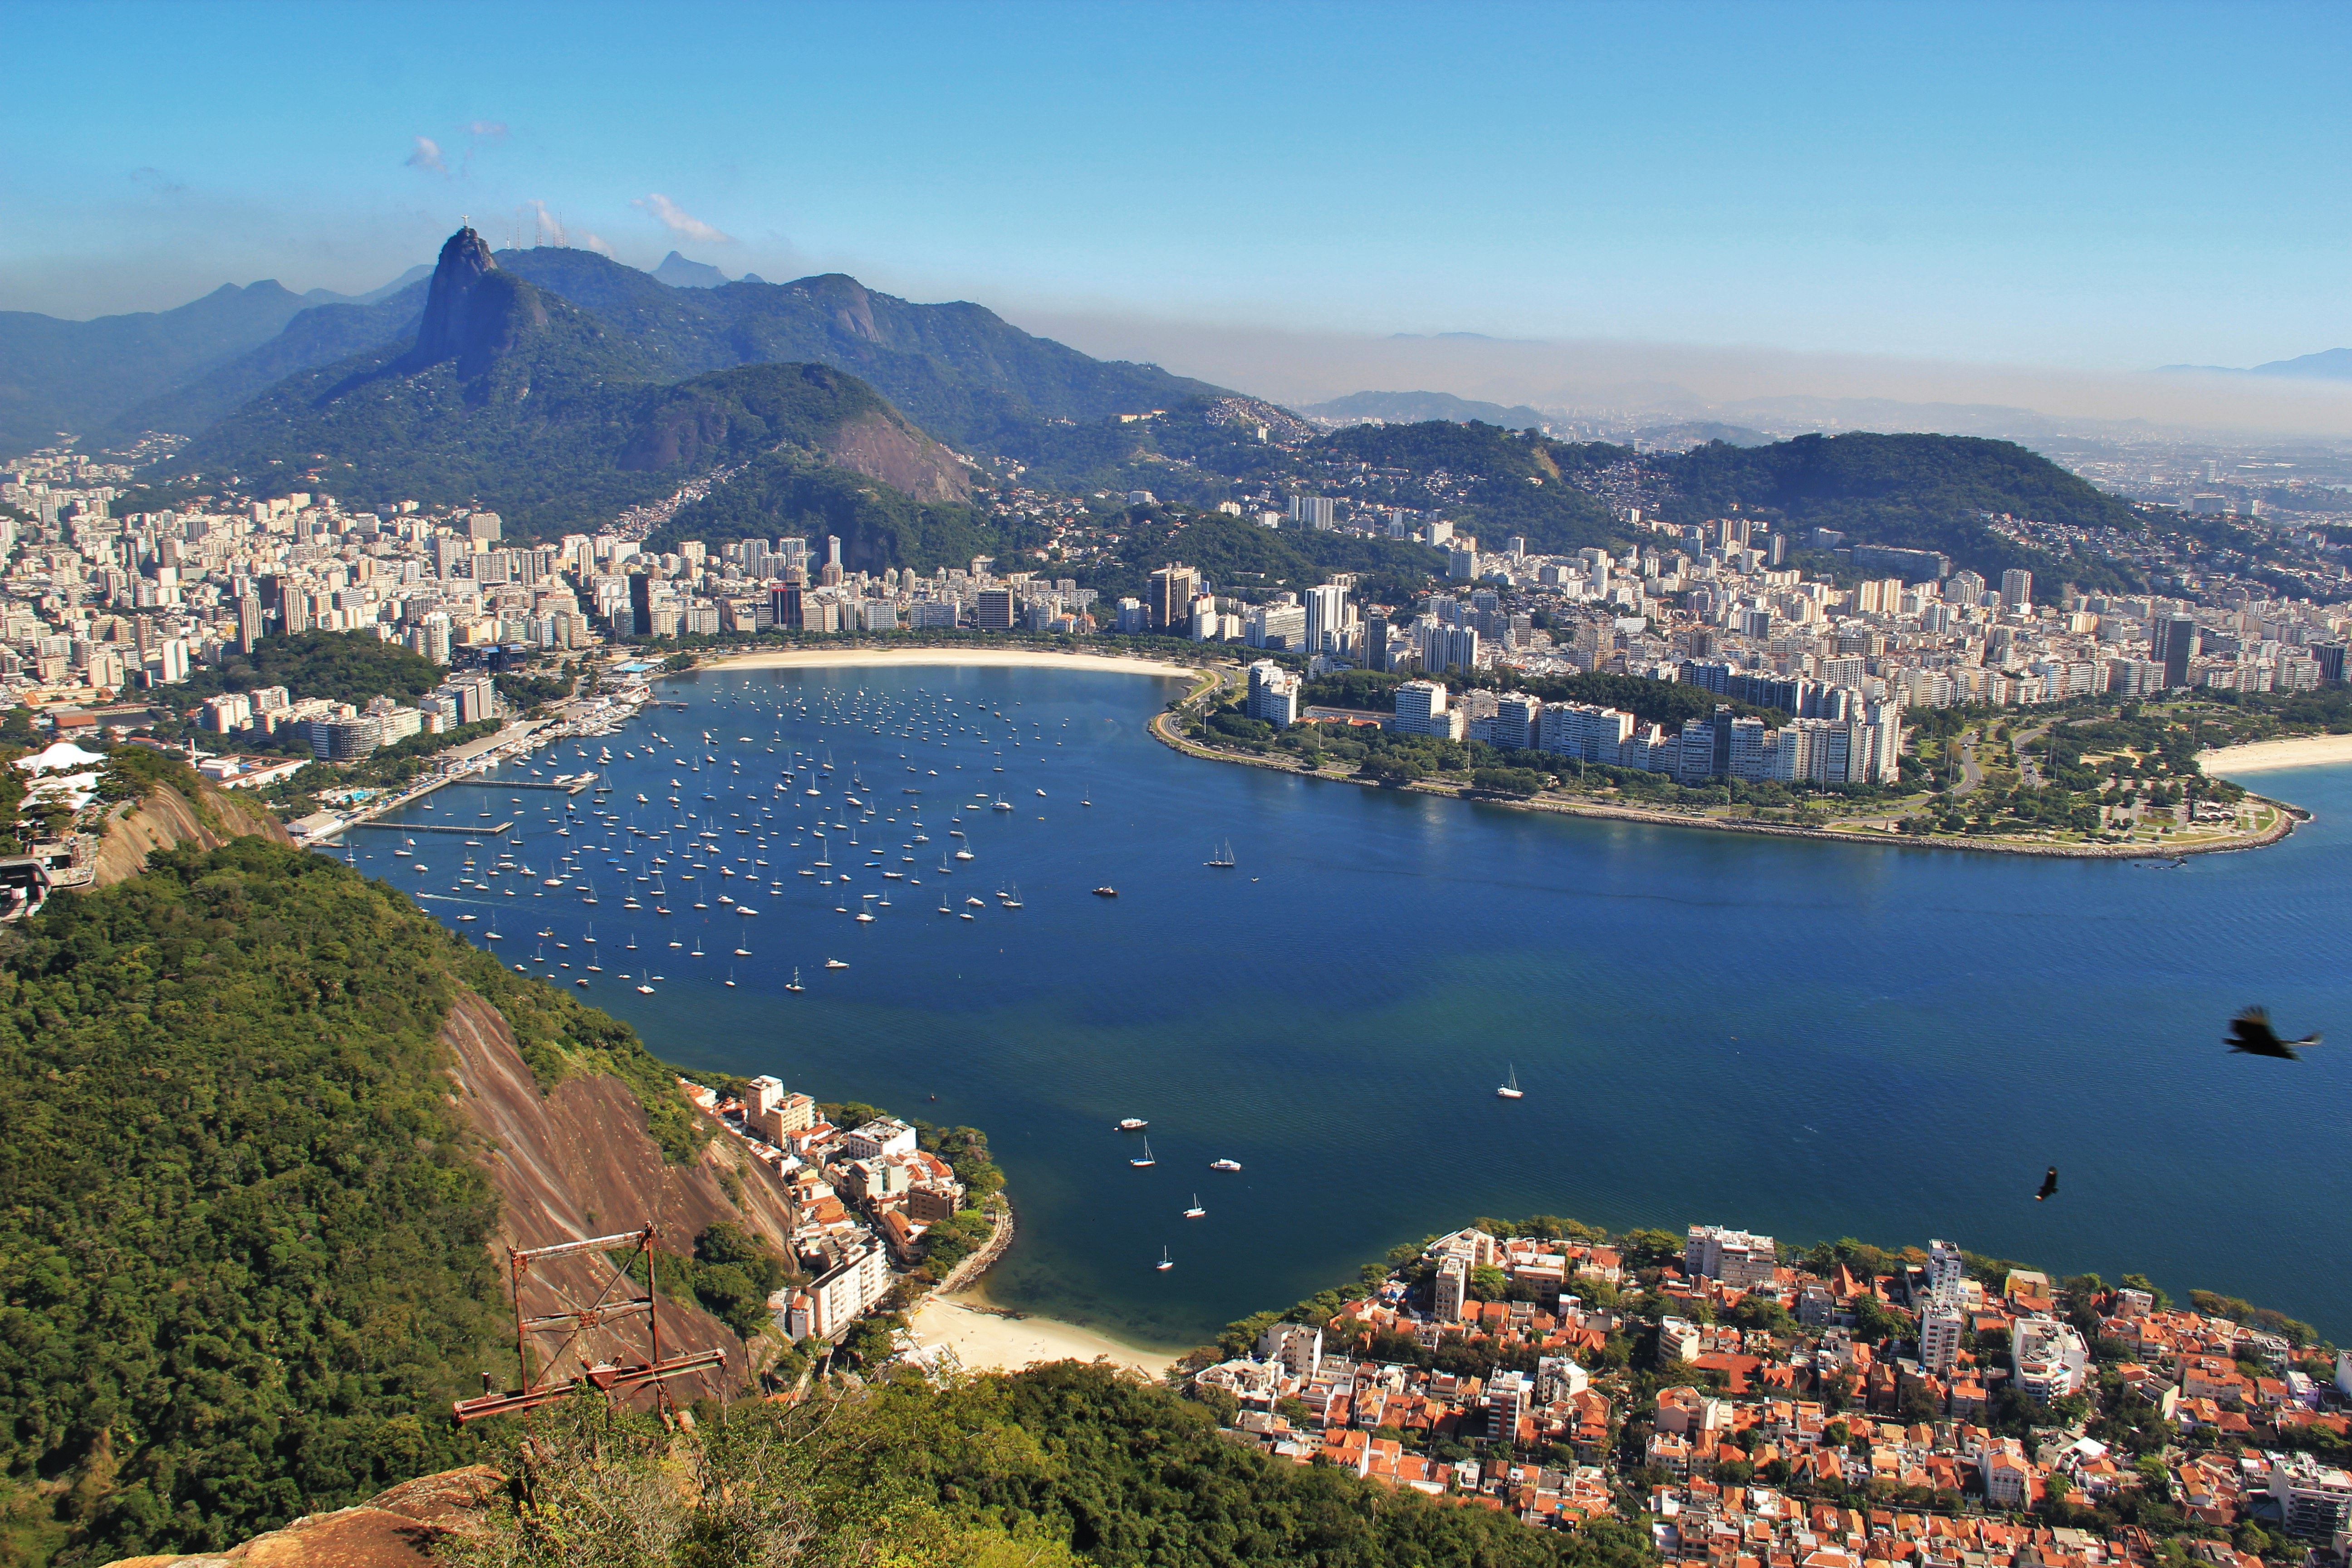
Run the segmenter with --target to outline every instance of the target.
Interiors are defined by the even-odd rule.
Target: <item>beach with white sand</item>
[[[925,1345],[944,1344],[953,1350],[960,1363],[968,1371],[1014,1371],[1037,1363],[1074,1360],[1089,1363],[1104,1359],[1157,1379],[1164,1375],[1176,1358],[1172,1354],[1141,1350],[1092,1330],[1050,1319],[1009,1312],[970,1295],[929,1298],[910,1318],[913,1332]]]
[[[2214,776],[2232,776],[2244,773],[2352,763],[2352,734],[2327,734],[2259,742],[2202,752],[2197,759],[2206,774]]]

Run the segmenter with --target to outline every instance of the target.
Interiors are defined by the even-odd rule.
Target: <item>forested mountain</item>
[[[1096,360],[1058,342],[1024,332],[980,305],[965,302],[921,305],[868,289],[846,275],[828,274],[778,285],[740,281],[710,288],[677,289],[588,250],[541,247],[499,254],[499,265],[587,310],[647,354],[664,380],[763,361],[804,361],[834,365],[863,378],[922,427],[956,445],[994,450],[1003,437],[1041,419],[1094,420],[1217,395],[1220,389],[1143,364]]]
[[[146,427],[192,433],[200,424],[135,421],[125,412],[208,375],[236,358],[264,344],[310,310],[368,307],[412,285],[421,285],[423,268],[383,289],[353,297],[318,288],[298,295],[269,279],[241,288],[229,284],[176,309],[73,321],[28,312],[0,312],[0,457],[48,444],[61,429],[83,437],[133,434]],[[288,360],[286,369],[246,385],[245,396],[290,370],[322,362]],[[337,357],[383,340],[372,336],[326,357]],[[232,404],[204,416],[205,424]]]
[[[276,336],[124,409],[109,420],[108,434],[127,438],[150,430],[191,434],[205,429],[283,379],[401,340],[413,339],[425,300],[428,282],[420,279],[373,302],[318,304],[296,313]]]
[[[123,409],[271,338],[310,303],[270,279],[242,288],[229,285],[174,310],[124,314],[76,322],[28,312],[0,312],[0,451],[14,452],[49,444],[60,429],[80,435],[109,424]]]
[[[1735,504],[1800,531],[1826,526],[1845,532],[1851,542],[1944,551],[1957,564],[1993,575],[2011,565],[2113,590],[2143,585],[2110,559],[2088,548],[2062,556],[2023,547],[1987,528],[1984,518],[1994,513],[2088,530],[2137,530],[2142,521],[2127,505],[2021,446],[2007,441],[1937,435],[1852,433],[1832,437],[1808,436],[1754,448],[1713,443],[1656,463],[1672,489],[1662,509],[1667,518],[1688,522],[1727,514]]]
[[[1427,391],[1403,392],[1364,391],[1299,408],[1302,413],[1326,419],[1377,420],[1387,423],[1463,422],[1476,421],[1517,430],[1541,426],[1546,421],[1542,413],[1528,405],[1509,405],[1463,398],[1451,394]]]
[[[469,230],[446,247],[412,338],[287,378],[190,445],[170,465],[176,472],[232,474],[263,489],[320,484],[355,504],[409,498],[439,502],[478,501],[499,510],[518,534],[545,534],[607,521],[623,507],[660,497],[714,468],[758,462],[734,505],[756,508],[764,490],[798,483],[824,497],[854,497],[876,479],[906,493],[912,506],[958,501],[969,487],[966,468],[857,378],[819,364],[760,363],[671,382],[659,333],[625,333],[496,263]],[[804,497],[789,506],[792,516],[827,511]],[[699,298],[647,283],[659,296]]]

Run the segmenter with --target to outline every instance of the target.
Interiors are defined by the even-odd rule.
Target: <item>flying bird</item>
[[[2245,1009],[2232,1020],[2228,1043],[2233,1053],[2299,1060],[2296,1047],[2321,1044],[2321,1036],[2316,1032],[2294,1040],[2283,1040],[2272,1027],[2266,1009],[2257,1006]]]
[[[2045,1201],[2058,1191],[2058,1170],[2054,1165],[2048,1168],[2036,1194],[2037,1201]]]

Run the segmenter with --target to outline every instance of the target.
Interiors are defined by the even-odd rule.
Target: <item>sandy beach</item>
[[[1011,1317],[966,1298],[932,1298],[918,1310],[911,1321],[912,1331],[925,1345],[946,1343],[967,1371],[1013,1371],[1035,1363],[1066,1360],[1091,1362],[1102,1357],[1157,1379],[1164,1374],[1175,1357],[1139,1350],[1087,1329],[1034,1316]]]
[[[2352,763],[2352,734],[2331,734],[2262,742],[2202,752],[2197,759],[2207,775],[2221,776],[2292,768]]]
[[[758,652],[713,659],[701,668],[720,669],[805,667],[909,666],[1045,667],[1146,675],[1171,679],[1189,679],[1194,674],[1192,667],[1139,658],[1089,654],[1063,654],[1036,649],[944,647],[919,648],[883,648],[844,646]]]

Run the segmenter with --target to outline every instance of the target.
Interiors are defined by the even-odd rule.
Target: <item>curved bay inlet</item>
[[[706,669],[664,684],[670,700],[612,738],[610,812],[656,834],[677,820],[759,828],[757,918],[671,895],[669,918],[618,907],[633,875],[617,829],[552,837],[565,796],[516,795],[529,864],[572,847],[604,895],[592,910],[571,889],[491,900],[507,925],[502,958],[529,963],[541,928],[572,943],[592,917],[605,967],[585,996],[634,1024],[663,1057],[988,1131],[1023,1215],[1019,1240],[989,1282],[995,1301],[1169,1347],[1341,1281],[1389,1247],[1486,1215],[1560,1214],[1614,1227],[1719,1221],[1803,1244],[1847,1234],[1894,1246],[1940,1237],[2064,1272],[2145,1270],[2168,1289],[2214,1288],[2352,1335],[2330,1240],[2352,1202],[2343,1045],[2288,1063],[2229,1057],[2220,1040],[2233,1010],[2263,1002],[2287,1033],[2352,1031],[2352,984],[2341,955],[2352,907],[2352,772],[2311,771],[2263,781],[2317,816],[2280,847],[2164,866],[1829,845],[1542,816],[1199,763],[1152,741],[1144,724],[1180,685],[1142,676],[1066,669],[940,667]],[[453,837],[418,835],[424,874],[377,834],[372,872],[437,895],[465,851]],[[835,763],[821,798],[779,784],[796,750]],[[820,816],[843,884],[809,877]],[[1146,1117],[1154,1165],[1112,1124]],[[651,996],[618,981],[623,967],[660,973]],[[2063,1192],[2038,1205],[2032,1189],[2055,1163]],[[1523,1100],[1493,1093],[1515,1068]],[[1237,866],[1204,865],[1229,840]]]

